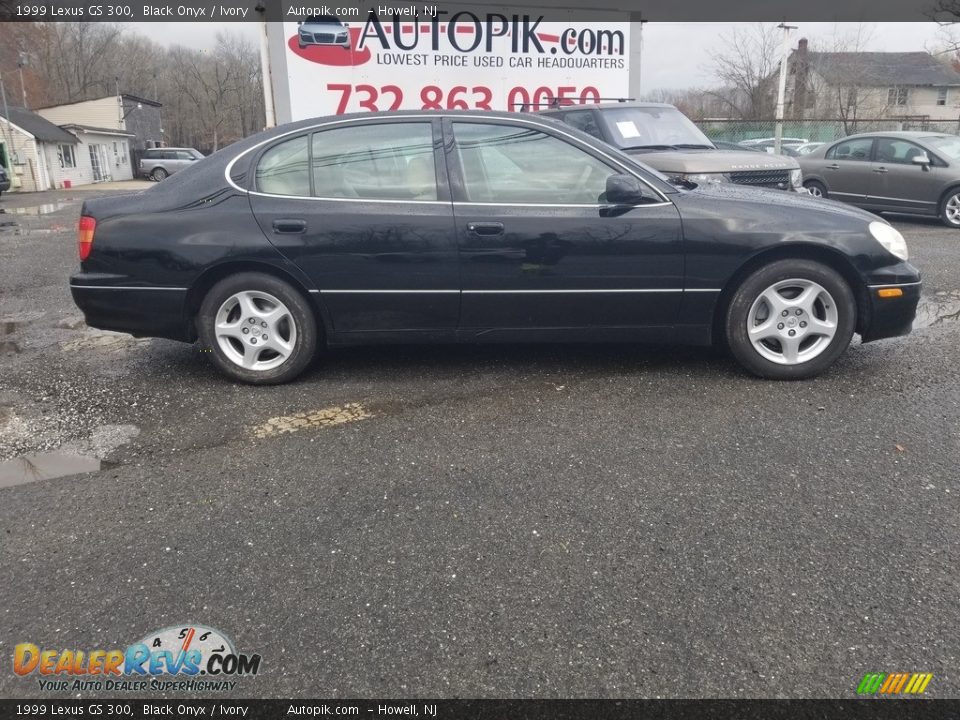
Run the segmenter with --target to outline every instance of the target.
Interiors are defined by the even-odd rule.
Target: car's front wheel
[[[939,211],[939,215],[942,221],[946,226],[954,228],[960,228],[960,188],[950,189],[941,201]]]
[[[740,364],[755,375],[771,379],[804,379],[818,375],[832,365],[848,346],[856,325],[856,302],[852,290],[842,276],[830,267],[810,260],[786,259],[774,262],[757,270],[744,280],[734,293],[729,304],[726,319],[726,337],[731,351]]]
[[[289,284],[271,275],[259,273],[239,273],[218,282],[206,293],[196,320],[199,337],[218,368],[233,379],[254,384],[278,384],[291,380],[304,371],[314,357],[318,340],[317,323],[313,312],[304,296]]]
[[[825,186],[817,180],[811,180],[804,183],[804,186],[812,197],[827,198],[827,191]]]

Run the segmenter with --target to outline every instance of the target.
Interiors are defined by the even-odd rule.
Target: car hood
[[[691,190],[682,191],[676,199],[681,207],[686,196],[694,202],[701,198],[706,201],[718,200],[725,201],[735,201],[740,207],[751,206],[756,208],[758,214],[762,216],[771,216],[781,210],[793,217],[815,213],[815,217],[820,221],[830,222],[830,218],[836,220],[873,222],[877,221],[886,222],[874,214],[851,205],[823,198],[816,198],[804,193],[785,193],[781,191],[729,183],[704,183]]]
[[[684,173],[709,173],[775,170],[791,170],[799,168],[797,161],[791,157],[748,151],[718,150],[696,150],[646,151],[633,150],[624,152],[658,170],[669,174]]]

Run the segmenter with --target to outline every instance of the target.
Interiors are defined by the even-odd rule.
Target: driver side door
[[[670,339],[683,296],[682,232],[678,211],[670,201],[647,186],[649,201],[635,206],[613,208],[603,201],[607,177],[626,172],[615,160],[563,134],[520,121],[474,118],[444,121],[444,147],[453,196],[462,289],[460,335],[525,339],[538,330],[549,336],[573,329],[630,330],[635,339]]]

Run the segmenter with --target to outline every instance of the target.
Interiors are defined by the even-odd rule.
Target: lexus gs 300
[[[139,194],[86,200],[79,221],[80,270],[69,279],[73,297],[92,327],[203,344],[214,364],[234,380],[263,384],[290,381],[306,369],[319,348],[368,343],[536,341],[623,341],[726,346],[746,370],[764,378],[799,379],[821,374],[845,351],[855,331],[865,342],[909,333],[922,286],[901,234],[884,220],[854,207],[801,195],[726,184],[672,184],[663,175],[578,130],[544,117],[514,113],[410,111],[317,118],[277,127],[228,147]]]

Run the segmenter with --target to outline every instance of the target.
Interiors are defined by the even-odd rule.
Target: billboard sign
[[[429,6],[409,7],[410,13],[385,16],[370,12],[357,18],[333,14],[307,15],[304,20],[283,23],[283,64],[273,70],[285,76],[289,101],[289,120],[351,112],[411,109],[468,109],[513,110],[618,98],[628,95],[630,22],[546,21],[538,14],[463,11],[450,14]]]

